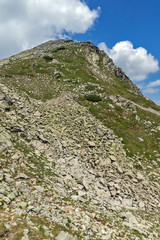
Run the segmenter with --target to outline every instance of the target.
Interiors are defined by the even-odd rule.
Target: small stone
[[[15,196],[13,192],[12,192],[8,194],[8,198],[12,200],[16,197]]]
[[[138,137],[139,142],[143,143],[144,141],[145,140],[140,137]]]
[[[90,141],[88,141],[88,145],[91,147],[95,147],[96,146],[94,142]]]
[[[24,236],[20,239],[23,240],[29,240],[28,236],[29,230],[27,229],[24,230]]]
[[[86,192],[80,190],[79,192],[78,190],[78,195],[81,197],[86,195]]]
[[[59,71],[55,71],[54,73],[54,77],[57,79],[61,77],[61,73]]]
[[[144,208],[145,204],[142,200],[141,202],[140,200],[139,205],[140,208]]]
[[[83,182],[83,185],[87,191],[89,188],[87,179],[83,179],[82,184]]]
[[[35,206],[28,206],[27,209],[27,213],[29,213],[29,212],[33,211],[34,207]]]
[[[27,205],[27,203],[25,202],[20,202],[19,206],[23,209],[25,209]]]
[[[76,201],[80,201],[81,197],[77,195],[73,195],[72,197],[71,195],[72,200]]]
[[[53,58],[52,62],[49,63],[54,64],[60,64],[60,62],[58,60],[54,59]]]
[[[121,218],[128,221],[131,225],[137,225],[138,224],[137,220],[134,215],[129,212],[124,213],[126,212],[122,212],[121,214],[120,212],[120,216],[119,214],[120,218]]]
[[[140,182],[141,181],[145,179],[143,175],[139,172],[137,174],[137,178]]]
[[[4,180],[3,179],[3,173],[0,173],[0,181]]]
[[[108,158],[104,160],[104,165],[111,165],[111,159]]]
[[[2,236],[3,238],[6,231],[6,229],[4,225],[2,224],[0,224],[0,239]]]
[[[44,187],[39,186],[35,186],[35,187],[39,192],[43,193],[44,191]]]
[[[98,128],[97,130],[97,134],[101,137],[105,134]]]
[[[116,190],[112,190],[114,191],[111,191],[111,196],[113,196],[113,198],[116,194],[117,193]]]
[[[37,110],[34,114],[35,117],[40,117],[41,115],[42,114],[38,111]]]
[[[122,202],[123,205],[128,206],[132,206],[132,199],[123,199]]]
[[[0,89],[0,101],[4,100],[5,99],[5,95]]]
[[[131,179],[134,177],[133,172],[130,170],[126,172],[125,175],[126,176],[127,176]]]
[[[108,186],[111,187],[112,187],[116,184],[113,182],[108,182]]]
[[[63,231],[61,231],[56,238],[56,240],[77,240],[77,238],[72,236],[68,233]]]
[[[138,223],[135,217],[136,216],[134,216],[131,214],[130,213],[129,219],[129,223],[132,225],[137,225]]]
[[[104,177],[105,172],[97,172],[97,176],[100,177]]]
[[[4,227],[8,230],[11,230],[11,226],[7,223],[4,223]]]
[[[2,199],[6,204],[8,204],[12,201],[7,197],[3,196]]]
[[[140,121],[140,118],[137,114],[135,118],[137,121]]]
[[[123,172],[122,168],[119,166],[117,166],[117,169],[118,173],[122,174]]]
[[[19,173],[15,179],[25,179],[25,180],[29,179],[29,177],[23,173],[20,173],[20,175]]]
[[[115,155],[111,155],[109,156],[111,161],[114,162],[116,161],[116,159]]]
[[[5,195],[9,193],[8,192],[5,187],[1,187],[0,190],[0,194],[1,194]]]

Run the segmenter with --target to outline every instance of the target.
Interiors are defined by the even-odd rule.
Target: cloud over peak
[[[123,71],[129,76],[131,80],[136,81],[141,81],[146,79],[150,73],[154,73],[158,71],[159,70],[158,61],[151,54],[151,53],[148,54],[146,49],[141,47],[135,49],[133,48],[133,44],[129,41],[122,41],[115,44],[112,49],[109,49],[104,42],[100,43],[98,47],[106,52],[113,60],[116,65],[122,68]]]
[[[0,34],[1,44],[0,49],[1,57],[12,54],[15,52],[22,50],[22,48],[30,47],[52,38],[53,39],[63,37],[65,33],[70,34],[81,33],[85,33],[93,24],[95,20],[98,16],[98,10],[90,10],[86,4],[80,0],[17,0],[16,1],[10,0],[2,0],[0,3]]]

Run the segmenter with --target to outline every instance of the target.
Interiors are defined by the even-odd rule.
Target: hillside
[[[31,239],[54,239],[58,240],[103,239],[160,239],[159,218],[160,203],[159,198],[160,142],[160,107],[142,95],[140,91],[130,80],[121,69],[114,65],[113,61],[102,51],[89,42],[76,42],[61,40],[48,42],[13,56],[7,59],[0,60],[0,198],[0,239],[20,239],[24,240]]]

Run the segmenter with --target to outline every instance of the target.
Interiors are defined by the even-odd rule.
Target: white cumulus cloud
[[[123,71],[129,76],[131,80],[136,81],[141,81],[146,79],[150,73],[154,73],[158,71],[159,69],[158,60],[155,59],[151,54],[152,53],[148,53],[146,49],[141,47],[135,49],[133,48],[133,44],[129,41],[122,41],[115,44],[112,49],[109,49],[104,42],[100,43],[98,47],[106,52],[113,60],[116,65],[122,68]]]
[[[152,94],[160,92],[159,91],[159,89],[157,88],[145,88],[143,91],[143,93]]]
[[[149,87],[155,87],[160,86],[160,80],[156,80],[156,81],[151,82],[146,86]]]
[[[96,10],[92,10],[86,5],[84,1],[78,0],[13,0],[1,0],[0,3],[0,58],[8,56],[21,50],[35,45],[43,42],[49,39],[54,39],[62,37],[66,34],[85,33],[93,24],[98,15],[99,8]]]

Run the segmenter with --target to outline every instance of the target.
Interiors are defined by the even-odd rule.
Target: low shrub
[[[69,42],[67,43],[72,42],[73,42],[73,40],[65,40],[65,42]]]
[[[86,95],[85,98],[87,100],[93,102],[97,102],[102,101],[102,99],[99,95],[91,94],[90,95]]]
[[[42,57],[44,58],[43,59],[47,61],[48,63],[48,61],[52,61],[54,59],[51,57],[46,55]]]
[[[53,50],[52,52],[55,53],[61,50],[65,50],[66,48],[62,46],[63,47],[59,47]]]

